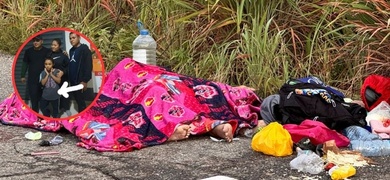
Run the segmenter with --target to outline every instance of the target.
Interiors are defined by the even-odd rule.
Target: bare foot
[[[216,136],[224,139],[228,142],[232,142],[233,136],[233,130],[232,126],[228,123],[224,123],[217,126],[213,129],[210,132],[210,133],[212,136]]]
[[[190,133],[190,126],[185,124],[181,125],[179,125],[175,130],[173,134],[172,134],[168,140],[169,141],[176,141],[186,139],[189,137]]]

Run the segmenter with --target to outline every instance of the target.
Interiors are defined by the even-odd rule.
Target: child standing
[[[53,111],[52,117],[55,118],[59,118],[59,103],[60,95],[56,92],[60,89],[59,85],[61,82],[61,78],[63,74],[63,72],[58,69],[54,69],[54,62],[53,58],[49,57],[47,57],[44,62],[44,66],[45,66],[44,70],[41,72],[40,77],[40,82],[43,86],[43,91],[41,100],[40,105],[41,110],[44,116],[49,117],[50,117],[50,111],[48,108],[49,104],[51,104]]]

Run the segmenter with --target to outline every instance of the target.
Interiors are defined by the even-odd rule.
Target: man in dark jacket
[[[44,62],[46,57],[51,50],[47,48],[43,46],[42,47],[43,41],[42,37],[39,35],[33,38],[33,47],[27,49],[24,55],[21,74],[21,82],[23,83],[27,82],[25,76],[28,69],[27,83],[28,93],[31,103],[31,107],[35,112],[39,113],[39,101],[42,95],[42,90],[41,86],[39,82],[39,77],[41,72],[44,68]]]
[[[84,89],[72,92],[71,93],[76,101],[78,106],[78,113],[82,112],[86,107],[85,99],[87,87],[87,84],[90,80],[92,76],[92,54],[88,46],[80,43],[80,36],[72,32],[69,35],[71,45],[73,46],[69,52],[70,60],[68,66],[68,78],[70,86],[74,86],[79,84],[83,84],[83,88]]]

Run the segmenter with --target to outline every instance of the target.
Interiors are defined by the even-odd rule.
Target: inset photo
[[[29,108],[33,113],[45,119],[66,120],[74,117],[86,110],[95,102],[100,92],[104,74],[104,65],[100,53],[94,44],[84,35],[71,29],[65,28],[52,28],[38,32],[26,40],[20,48],[15,58],[13,65],[13,82],[15,91],[25,106]]]

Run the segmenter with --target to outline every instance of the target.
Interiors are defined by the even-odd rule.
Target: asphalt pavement
[[[43,132],[42,140],[48,140],[57,135],[64,137],[64,142],[58,145],[45,147],[39,146],[40,140],[32,141],[27,139],[23,136],[30,131],[36,132],[36,130],[20,127],[0,125],[0,180],[5,179],[79,179],[193,179],[241,179],[245,180],[262,179],[331,179],[324,171],[316,176],[290,169],[289,163],[297,154],[285,157],[277,157],[269,156],[253,151],[250,146],[251,138],[241,138],[233,143],[219,142],[214,142],[207,136],[191,137],[187,140],[167,143],[130,152],[99,152],[82,148],[76,146],[78,139],[67,131],[54,132]],[[371,158],[379,164],[362,167],[357,167],[357,174],[349,179],[390,179],[390,156]],[[4,100],[13,90],[11,82],[11,73],[13,57],[0,54],[0,101]],[[51,152],[56,153],[49,155],[30,155],[37,152]]]

